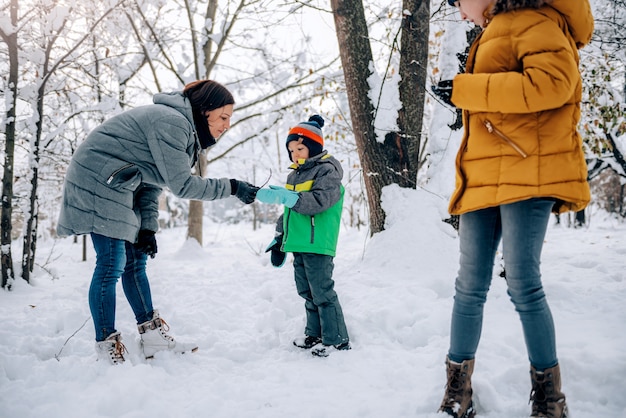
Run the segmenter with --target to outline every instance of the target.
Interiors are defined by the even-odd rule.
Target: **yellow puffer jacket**
[[[452,103],[463,110],[464,134],[456,161],[456,187],[449,204],[450,214],[459,214],[536,197],[552,197],[564,203],[554,207],[560,212],[583,209],[591,199],[581,137],[576,128],[580,119],[581,79],[578,67],[579,58],[577,49],[589,42],[593,31],[593,19],[588,0],[552,0],[551,5],[536,9],[523,9],[497,14],[474,42],[469,53],[466,73],[457,75],[453,81]]]

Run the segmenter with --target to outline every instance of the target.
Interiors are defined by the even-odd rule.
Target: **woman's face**
[[[217,140],[226,130],[230,128],[230,120],[232,116],[233,110],[233,106],[234,105],[230,104],[204,113],[207,120],[209,130],[214,139]]]
[[[487,23],[487,19],[484,15],[486,10],[490,8],[494,2],[494,0],[457,0],[454,6],[458,7],[461,16],[463,20],[468,20],[478,26],[485,27],[483,26]]]

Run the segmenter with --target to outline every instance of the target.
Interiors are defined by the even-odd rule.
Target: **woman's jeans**
[[[118,279],[122,277],[122,286],[126,297],[133,311],[138,324],[151,320],[153,312],[150,287],[146,273],[146,265],[147,255],[136,250],[132,244],[126,241],[92,233],[91,237],[96,253],[96,265],[89,291],[89,303],[96,334],[96,341],[103,341],[111,334],[115,332],[116,286]]]
[[[547,199],[532,199],[461,214],[459,227],[460,247],[460,267],[455,286],[455,294],[451,325],[451,338],[448,356],[452,361],[459,362],[474,358],[480,340],[483,318],[483,309],[492,278],[494,261],[499,242],[502,241],[504,263],[508,293],[520,317],[529,358],[531,365],[540,370],[556,366],[557,362],[554,322],[542,286],[540,268],[542,246],[554,201]]]

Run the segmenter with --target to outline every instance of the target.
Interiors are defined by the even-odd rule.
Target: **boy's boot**
[[[439,412],[443,412],[455,418],[473,418],[476,413],[473,402],[472,397],[471,377],[474,369],[474,359],[466,360],[461,363],[457,363],[452,361],[446,357],[447,379],[446,390]]]
[[[304,335],[306,336],[302,337],[299,337],[293,340],[293,345],[299,348],[305,349],[309,349],[317,345],[318,344],[322,343],[322,341],[321,337]]]
[[[530,395],[530,401],[532,401],[532,412],[531,417],[568,418],[568,412],[565,395],[561,391],[561,379],[559,364],[541,372],[536,370],[532,365],[530,371],[531,377],[532,389]]]
[[[348,340],[345,342],[340,344],[334,345],[326,345],[322,344],[321,346],[315,346],[311,351],[311,355],[318,357],[328,357],[332,352],[339,351],[344,351],[351,350],[351,346]]]
[[[169,327],[167,323],[160,317],[158,311],[154,310],[153,315],[153,319],[138,325],[138,330],[141,337],[141,344],[144,354],[147,359],[153,358],[156,352],[165,350],[177,353],[194,352],[199,348],[196,344],[186,344],[175,341],[174,338],[168,335]]]
[[[124,353],[127,351],[124,345],[121,341],[121,335],[118,331],[111,334],[103,341],[96,342],[95,347],[98,356],[98,360],[102,360],[107,361],[111,364],[115,365],[123,363],[125,362]]]

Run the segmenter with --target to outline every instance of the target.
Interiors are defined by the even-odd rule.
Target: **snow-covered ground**
[[[282,269],[273,268],[263,250],[274,234],[269,224],[254,232],[250,225],[206,224],[203,247],[185,240],[185,229],[164,230],[158,233],[159,253],[149,264],[154,303],[171,327],[171,334],[181,341],[195,341],[201,346],[197,353],[178,356],[162,352],[149,362],[141,357],[134,318],[118,284],[117,326],[130,353],[127,363],[117,367],[96,361],[87,293],[95,258],[90,244],[87,262],[81,262],[81,246],[68,239],[38,243],[38,266],[31,286],[18,279],[12,292],[0,292],[0,418],[60,418],[111,417],[119,418],[354,417],[435,417],[445,386],[444,360],[448,344],[449,323],[459,246],[453,228],[441,222],[447,203],[427,192],[387,187],[383,198],[389,221],[387,230],[369,239],[366,231],[342,230],[334,277],[354,349],[318,359],[292,346],[291,339],[303,333],[304,305],[295,290],[290,256]],[[626,335],[626,226],[591,212],[589,227],[577,229],[551,225],[546,239],[543,261],[544,283],[557,328],[558,351],[569,408],[573,418],[625,417]],[[520,325],[502,279],[495,276],[487,305],[483,334],[477,357],[473,381],[479,418],[519,418],[529,416],[529,367]]]

